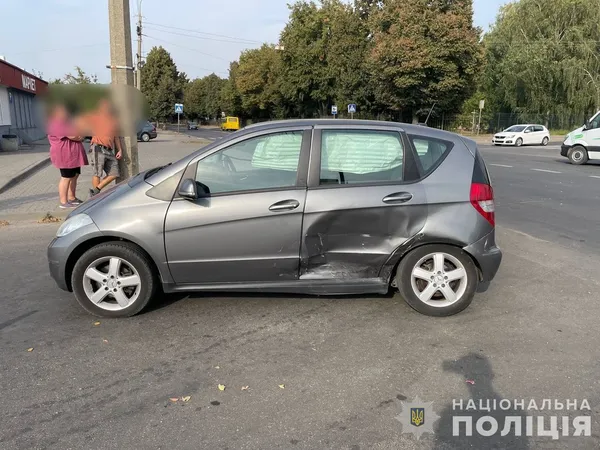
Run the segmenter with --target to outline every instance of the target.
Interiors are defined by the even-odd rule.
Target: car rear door
[[[170,271],[176,283],[192,285],[228,283],[280,282],[298,279],[300,241],[303,213],[305,205],[307,170],[312,130],[309,126],[260,132],[243,136],[220,147],[190,164],[182,179],[194,179],[199,187],[211,193],[194,201],[178,198],[174,199],[167,213],[165,224],[165,245]]]
[[[414,153],[406,136],[399,127],[377,126],[315,126],[309,172],[308,186],[302,236],[300,279],[372,280],[378,278],[381,269],[394,251],[421,230],[427,217],[427,204],[423,187],[414,182],[418,177]]]

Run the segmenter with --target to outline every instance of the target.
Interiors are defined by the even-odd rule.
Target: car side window
[[[531,128],[533,127],[527,127],[524,131],[524,133],[531,133],[533,129]]]
[[[338,185],[380,183],[402,181],[403,175],[404,150],[400,134],[392,131],[352,130],[322,130],[321,155],[320,185]]]
[[[544,131],[544,127],[542,126],[535,126],[534,129],[535,132],[542,132]]]
[[[437,139],[409,134],[408,136],[415,149],[424,172],[424,176],[428,175],[435,167],[438,162],[442,160],[445,156],[452,148],[453,144],[450,142]]]
[[[248,139],[230,146],[198,161],[196,171],[196,181],[212,194],[280,188],[287,188],[296,186],[298,166],[302,144],[303,131],[298,131],[271,134]]]
[[[596,129],[600,128],[600,115],[597,115],[590,123],[590,127],[587,129]]]

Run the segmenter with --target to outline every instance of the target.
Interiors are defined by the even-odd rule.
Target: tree
[[[246,115],[242,107],[242,99],[237,87],[237,76],[239,68],[239,63],[236,61],[230,64],[229,75],[221,90],[221,99],[222,111],[231,116],[238,116],[243,117]]]
[[[83,84],[97,84],[97,77],[95,74],[87,75],[85,71],[78,66],[75,66],[75,73],[69,73],[65,74],[63,78],[55,79],[50,82],[52,84],[74,84],[78,85]],[[42,76],[38,75],[40,78]]]
[[[146,62],[142,69],[142,77],[141,90],[148,102],[151,117],[157,120],[165,120],[169,118],[173,115],[174,107],[175,103],[182,99],[182,87],[184,79],[178,71],[176,65],[168,52],[162,47],[153,47],[147,55]]]
[[[335,94],[334,89],[335,78],[327,68],[327,46],[329,35],[329,18],[324,10],[331,4],[340,2],[336,0],[324,0],[322,9],[314,2],[299,2],[291,6],[290,19],[283,31],[280,40],[284,48],[282,59],[283,64],[281,89],[284,96],[295,106],[298,113],[301,117],[308,117],[327,114]]]
[[[192,119],[205,118],[217,118],[223,109],[222,106],[221,94],[226,81],[219,77],[214,73],[205,77],[196,79],[187,84],[184,91],[184,102],[186,109],[186,115]]]
[[[281,80],[281,51],[276,50],[275,46],[264,44],[261,48],[249,50],[242,52],[236,74],[236,90],[240,93],[242,107],[252,118],[283,118],[286,114],[284,101],[280,88]]]
[[[372,12],[370,20],[373,37],[373,49],[370,56],[370,64],[378,100],[393,110],[403,112],[415,122],[420,115],[424,115],[434,103],[443,111],[458,111],[464,100],[473,94],[475,77],[481,66],[482,51],[479,41],[481,31],[473,26],[473,11],[472,0],[386,0],[382,7]]]
[[[522,0],[517,3],[511,3],[502,9],[493,28],[485,38],[487,66],[484,87],[491,97],[495,92],[497,103],[512,111],[542,114],[578,115],[582,117],[600,108],[600,8],[597,1],[573,0]]]

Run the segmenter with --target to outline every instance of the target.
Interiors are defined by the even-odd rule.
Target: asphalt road
[[[337,298],[225,295],[166,296],[145,314],[126,320],[99,320],[81,310],[71,295],[58,290],[48,275],[44,250],[58,225],[16,225],[0,228],[0,240],[3,289],[0,295],[0,397],[1,401],[0,448],[187,449],[442,449],[487,448],[588,449],[600,447],[600,330],[597,324],[600,314],[597,239],[585,226],[593,224],[600,190],[591,177],[600,167],[573,167],[560,162],[551,149],[483,149],[498,197],[498,240],[504,251],[503,266],[488,293],[478,295],[469,309],[454,317],[439,320],[414,313],[398,296]],[[592,436],[563,438],[506,436],[459,438],[452,436],[452,401],[474,399],[535,399],[539,406],[544,399],[587,399],[592,407]],[[411,434],[403,434],[399,421],[400,402],[418,397],[432,405],[440,419],[434,424],[435,434],[424,434],[418,442]],[[502,428],[506,417],[526,414],[513,410],[492,412]],[[529,415],[577,415],[566,411],[528,411]],[[567,228],[574,239],[561,238]]]
[[[186,134],[197,137],[206,139],[210,141],[213,141],[221,139],[224,137],[229,135],[229,133],[222,131],[218,128],[214,128],[200,127],[200,130],[181,130]]]
[[[600,238],[598,234],[600,219],[600,164],[591,164],[580,166],[571,165],[566,158],[560,157],[560,146],[554,145],[546,147],[506,147],[480,146],[493,182],[497,204],[498,221],[503,224],[529,234],[578,250],[600,253]]]

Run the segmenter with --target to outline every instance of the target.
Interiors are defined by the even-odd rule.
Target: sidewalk
[[[14,152],[0,152],[0,194],[4,193],[23,179],[50,164],[49,155],[49,144],[46,138],[29,146],[24,146],[21,150]]]
[[[71,211],[58,208],[59,203],[57,188],[59,177],[58,171],[53,165],[48,165],[32,176],[6,191],[0,195],[0,219],[9,221],[38,220],[48,213],[58,217],[65,217]],[[209,141],[179,134],[160,133],[158,138],[147,143],[138,143],[139,160],[140,170],[144,170],[176,161],[208,144]],[[84,166],[78,181],[77,194],[83,200],[88,199],[88,191],[91,186],[92,173],[90,166]],[[2,168],[2,173],[6,172]]]

